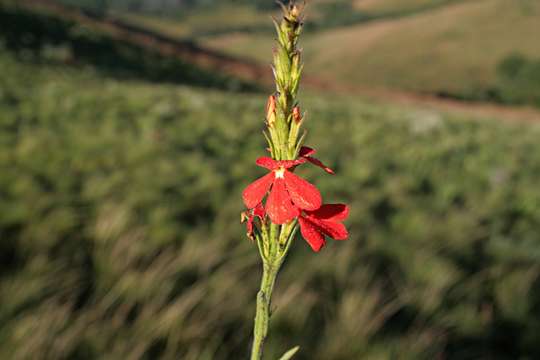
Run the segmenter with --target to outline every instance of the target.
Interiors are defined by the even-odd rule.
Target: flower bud
[[[266,118],[267,124],[270,128],[271,127],[275,124],[276,118],[276,103],[275,96],[271,95],[268,100],[266,109],[267,111]]]
[[[294,19],[298,18],[300,14],[300,10],[299,10],[298,6],[294,5],[291,7],[290,14]]]
[[[295,106],[292,111],[292,115],[293,119],[297,124],[301,122],[302,121],[302,117],[300,113],[300,110],[298,106]]]
[[[243,211],[245,212],[241,212],[240,217],[240,223],[244,223],[244,222],[248,221],[249,217],[249,212],[247,211]]]

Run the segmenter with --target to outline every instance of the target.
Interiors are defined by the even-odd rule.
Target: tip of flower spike
[[[277,1],[277,2],[282,8],[284,15],[285,19],[292,22],[300,22],[301,20],[301,14],[303,10],[303,7],[305,7],[305,0],[302,7],[298,6],[294,0],[291,0],[289,5],[287,6],[281,1]]]
[[[298,7],[299,6],[293,5],[292,6],[290,11],[290,15],[295,18],[298,18],[299,14],[300,16],[300,11]]]

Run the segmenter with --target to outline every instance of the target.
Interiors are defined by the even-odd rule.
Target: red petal
[[[273,172],[272,172],[256,180],[245,188],[243,192],[243,200],[246,207],[250,209],[255,207],[261,202],[273,183],[275,177]]]
[[[299,156],[304,158],[308,161],[317,166],[322,168],[325,171],[330,174],[334,174],[334,171],[325,165],[319,160],[315,158],[311,157],[311,155],[315,154],[316,150],[306,146],[302,146],[299,152]]]
[[[306,159],[302,158],[294,160],[285,160],[277,161],[279,167],[284,167],[282,168],[288,169],[298,165],[302,164],[306,162]]]
[[[301,209],[310,210],[318,209],[321,205],[322,201],[320,193],[316,187],[310,183],[289,171],[284,171],[284,178],[286,187],[294,204]]]
[[[279,178],[274,181],[274,184],[266,202],[266,211],[272,222],[279,225],[286,223],[293,219],[299,215],[299,210],[294,206],[286,189],[284,180]]]
[[[256,160],[256,164],[259,166],[272,170],[279,168],[279,162],[275,160],[270,157],[260,157]]]
[[[294,160],[275,160],[270,157],[260,157],[256,160],[256,164],[262,167],[266,168],[270,170],[274,170],[282,167],[286,169],[305,163],[306,159],[303,158]]]
[[[253,210],[253,214],[254,216],[258,216],[261,219],[263,219],[265,216],[266,215],[264,207],[263,208],[262,203],[259,203]]]
[[[307,211],[308,215],[312,216],[318,219],[324,220],[337,221],[343,221],[348,217],[349,213],[349,207],[344,204],[324,204],[318,209],[314,211]]]
[[[321,220],[311,217],[307,217],[319,231],[328,236],[336,240],[345,240],[348,236],[348,232],[346,228],[342,223],[331,221],[325,220]]]
[[[300,157],[307,157],[312,155],[316,153],[316,150],[315,150],[311,148],[306,146],[302,146],[300,149],[299,154]]]
[[[324,236],[320,233],[314,225],[307,219],[301,216],[298,218],[300,226],[301,233],[303,237],[308,243],[315,252],[319,252],[325,244]]]
[[[326,172],[330,174],[335,174],[335,172],[330,168],[325,165],[319,160],[315,158],[311,157],[306,157],[306,160],[317,166],[321,168]]]

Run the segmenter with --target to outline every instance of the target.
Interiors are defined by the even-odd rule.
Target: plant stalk
[[[263,272],[260,289],[257,295],[256,310],[256,314],[254,322],[254,335],[251,355],[250,360],[258,360],[262,359],[263,349],[263,345],[267,335],[270,315],[271,298],[274,285],[280,267],[281,261],[277,264],[272,264],[265,260],[263,263]]]

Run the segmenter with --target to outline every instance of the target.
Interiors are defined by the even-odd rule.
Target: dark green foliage
[[[500,76],[509,79],[518,77],[523,68],[527,66],[528,62],[524,56],[520,54],[512,54],[504,59],[498,66],[498,72]]]
[[[540,60],[531,60],[520,54],[511,54],[503,59],[497,66],[497,81],[493,86],[486,88],[474,88],[462,93],[454,93],[442,91],[438,93],[439,96],[468,101],[485,101],[513,105],[528,105],[540,107]]]
[[[105,78],[90,68],[83,71],[19,62],[3,53],[0,64],[0,359],[241,359],[247,355],[256,292],[260,274],[257,251],[238,222],[243,187],[265,171],[254,166],[254,158],[264,154],[262,134],[265,98]],[[268,359],[276,358],[280,350],[301,344],[298,359],[530,359],[539,358],[540,310],[540,190],[539,126],[456,119],[430,112],[416,112],[359,103],[357,99],[306,97],[308,145],[316,145],[321,159],[334,167],[339,176],[327,176],[318,169],[304,166],[297,171],[321,187],[327,202],[345,201],[351,204],[350,241],[329,244],[320,254],[313,254],[301,238],[295,242],[276,289]]]
[[[498,88],[501,100],[508,103],[529,104],[540,107],[540,60],[530,60],[519,54],[513,54],[504,59],[498,66],[499,83]]]

